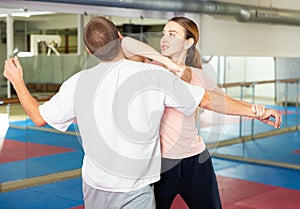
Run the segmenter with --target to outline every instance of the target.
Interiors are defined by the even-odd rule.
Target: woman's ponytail
[[[197,68],[202,69],[202,61],[201,56],[195,45],[191,46],[193,47],[190,47],[187,53],[187,55],[186,59],[185,64],[191,67],[193,67]]]

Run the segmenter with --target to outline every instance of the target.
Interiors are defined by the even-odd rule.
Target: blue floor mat
[[[218,148],[214,151],[217,153],[230,155],[248,158],[273,161],[285,163],[294,164],[300,165],[300,131],[296,132],[291,132],[279,135],[267,137],[266,138],[254,140],[228,146]]]
[[[81,187],[81,178],[76,178],[74,179],[66,180],[44,185],[36,186],[30,188],[14,191],[2,193],[0,195],[0,208],[3,209],[65,209],[75,207],[83,204],[82,192]]]

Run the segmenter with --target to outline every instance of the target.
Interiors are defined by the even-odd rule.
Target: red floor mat
[[[279,187],[258,183],[242,180],[218,176],[219,187],[222,203],[224,209],[300,209],[300,191],[296,190]]]
[[[218,176],[218,181],[220,193],[223,209],[300,209],[300,191],[298,190],[289,189],[285,188],[258,183],[243,180],[224,177]],[[170,209],[188,209],[188,207],[181,197],[177,195]],[[73,207],[72,209],[84,209],[84,206]]]
[[[300,191],[258,183],[243,180],[224,177],[218,176],[218,180],[220,193],[223,209],[300,209]],[[171,209],[188,209],[188,207],[179,195],[177,195],[173,202]]]
[[[34,143],[30,143],[30,142],[26,143],[13,140],[5,139],[3,147],[0,153],[0,163],[5,163],[17,161],[24,160],[28,158],[39,157],[44,156],[61,153],[66,152],[70,152],[75,151],[72,149],[55,146],[38,144]]]
[[[180,195],[177,195],[174,200],[170,208],[171,209],[189,209],[185,202],[184,201],[181,197]]]

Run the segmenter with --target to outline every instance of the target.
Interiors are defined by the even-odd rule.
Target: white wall
[[[254,23],[240,23],[231,18],[218,18],[206,15],[201,16],[201,48],[206,54],[228,56],[259,56],[292,57],[300,57],[300,43],[299,39],[300,35],[300,27],[283,25],[274,25]]]
[[[275,25],[256,23],[240,23],[230,17],[216,17],[205,15],[189,15],[189,17],[196,21],[199,21],[200,37],[200,42],[199,47],[204,54],[209,55],[213,55],[215,60],[221,57],[226,57],[224,66],[218,66],[216,61],[214,65],[216,71],[221,75],[220,83],[226,83],[276,80],[274,57],[280,57],[283,59],[293,58],[293,62],[294,68],[300,69],[300,43],[299,39],[300,31],[300,27],[284,25]],[[254,93],[257,98],[264,98],[271,99],[275,97],[275,84],[257,84]],[[233,87],[227,89],[227,93],[235,97],[239,98],[241,94],[241,87]],[[277,97],[281,100],[284,93],[283,87],[277,87]],[[252,94],[252,88],[243,88],[243,95],[246,97]],[[281,72],[288,70],[288,63],[283,61],[280,67]],[[292,88],[289,97],[292,98],[295,94]],[[223,67],[224,72],[219,70]]]

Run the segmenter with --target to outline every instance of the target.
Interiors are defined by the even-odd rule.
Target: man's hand
[[[273,126],[275,128],[280,128],[282,121],[282,115],[277,112],[277,111],[273,109],[268,109],[268,107],[265,111],[265,114],[261,117],[259,118],[257,117],[258,120],[266,124]],[[271,118],[274,118],[275,120],[276,121],[272,121]]]
[[[256,115],[258,119],[262,118],[266,111],[266,107],[264,105],[256,104],[252,104],[252,111],[255,115],[256,113]]]
[[[12,83],[16,91],[21,104],[23,108],[32,121],[38,126],[42,126],[46,124],[46,122],[42,117],[39,111],[39,104],[35,98],[31,95],[26,86],[23,79],[23,72],[22,67],[17,57],[12,58],[8,59],[5,62],[4,71],[3,75]]]
[[[16,57],[12,58],[10,58],[5,61],[4,70],[3,74],[5,78],[7,78],[13,85],[18,82],[22,80],[23,80],[23,70],[18,58]]]

